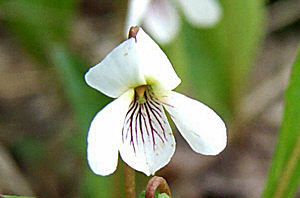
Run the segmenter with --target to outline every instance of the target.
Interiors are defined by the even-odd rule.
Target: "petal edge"
[[[108,96],[114,98],[118,97],[124,93],[129,89],[146,83],[137,60],[137,56],[135,39],[132,38],[125,41],[112,50],[102,61],[93,67],[89,69],[85,75],[85,79],[88,85],[98,90]]]
[[[200,153],[206,155],[216,155],[223,151],[226,146],[227,140],[226,127],[224,123],[220,117],[211,109],[202,103],[181,94],[172,91],[167,97],[163,98],[165,104],[164,106],[169,113],[176,126],[181,134],[195,152]]]
[[[133,90],[129,90],[119,98],[113,101],[106,106],[99,112],[96,115],[91,123],[88,134],[87,143],[88,141],[87,150],[87,155],[88,163],[92,171],[96,174],[104,176],[108,175],[112,173],[116,170],[118,159],[118,153],[121,137],[121,132],[126,112],[128,109],[129,104],[132,100],[133,94]]]

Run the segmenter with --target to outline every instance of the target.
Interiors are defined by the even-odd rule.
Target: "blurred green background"
[[[230,198],[281,197],[296,197],[300,178],[300,72],[300,58],[296,59],[300,32],[299,24],[300,0],[275,0],[271,1],[255,0],[248,1],[232,0],[219,0],[223,10],[223,17],[218,25],[208,29],[192,27],[182,16],[183,23],[179,35],[169,44],[162,47],[170,59],[182,82],[178,89],[183,93],[199,100],[213,108],[226,122],[229,137],[227,149],[215,158],[195,154],[176,132],[177,150],[169,165],[157,173],[167,179],[171,187],[174,197]],[[0,194],[30,195],[40,197],[86,197],[113,198],[124,197],[123,190],[122,162],[119,163],[118,171],[109,177],[95,176],[88,167],[86,160],[86,137],[89,124],[94,115],[111,99],[87,86],[83,77],[88,68],[102,60],[104,56],[123,40],[123,31],[128,1],[116,0],[0,0]],[[137,192],[142,191],[148,178],[137,172]],[[293,65],[291,80],[288,79]]]

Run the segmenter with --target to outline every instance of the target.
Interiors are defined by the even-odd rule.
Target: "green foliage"
[[[262,35],[264,22],[264,9],[262,0],[243,1],[238,0],[228,1],[221,1],[223,9],[223,15],[220,23],[212,28],[194,28],[189,25],[188,22],[184,22],[181,33],[176,41],[170,46],[166,48],[169,56],[180,76],[183,80],[183,86],[184,90],[190,90],[196,98],[200,99],[205,103],[212,107],[224,117],[228,117],[236,112],[235,107],[239,101],[244,90],[246,81],[251,70],[260,40],[262,39]]]
[[[171,198],[165,193],[160,193],[156,192],[155,194],[155,198]],[[145,191],[142,191],[138,196],[138,198],[145,198]]]
[[[0,6],[1,18],[8,31],[12,33],[28,52],[43,66],[53,66],[56,70],[61,80],[66,96],[69,100],[78,121],[79,133],[75,133],[67,142],[74,152],[78,153],[79,157],[85,161],[86,139],[86,135],[90,121],[95,114],[109,99],[87,86],[84,81],[84,76],[88,63],[72,53],[67,44],[71,20],[73,15],[76,11],[77,1],[69,0],[11,0],[9,1],[0,1]],[[111,182],[109,177],[104,179],[91,173],[86,164],[84,167],[82,184],[86,188],[81,188],[85,197],[110,197],[112,193],[107,193],[110,189]],[[19,150],[23,150],[24,145],[20,145]],[[41,148],[38,150],[44,150]]]
[[[171,198],[165,193],[161,193],[163,194],[158,194],[158,197],[156,198]]]
[[[138,196],[138,198],[145,198],[145,191],[142,191]]]
[[[262,198],[269,198],[273,197],[280,198],[290,198],[294,196],[299,185],[300,179],[300,101],[300,51],[299,49],[297,58],[294,64],[290,78],[290,83],[288,88],[285,94],[285,106],[282,124],[279,134],[278,141],[274,157],[272,164],[264,193]]]
[[[90,122],[92,118],[95,114],[102,106],[108,102],[108,99],[101,94],[95,90],[88,87],[84,80],[84,75],[86,71],[83,66],[88,64],[81,60],[73,54],[63,45],[58,43],[59,44],[54,45],[50,54],[50,58],[54,64],[54,65],[61,80],[63,82],[64,90],[72,106],[76,113],[81,131],[87,131]],[[75,137],[73,142],[77,140],[81,142],[79,145],[85,145],[86,133],[80,133],[81,137]],[[81,153],[86,151],[82,149],[82,146],[76,147],[81,149]]]
[[[7,195],[0,195],[0,198],[33,198],[35,197],[21,196]]]
[[[4,23],[8,28],[18,39],[28,51],[40,61],[43,63],[48,60],[47,52],[51,47],[52,42],[65,42],[67,38],[70,19],[75,11],[76,1],[70,0],[66,0],[62,1],[58,0],[12,0],[8,1],[0,1],[1,17]]]

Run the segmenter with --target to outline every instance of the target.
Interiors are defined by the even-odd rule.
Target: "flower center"
[[[147,85],[142,85],[140,86],[135,88],[135,97],[137,101],[137,102],[141,104],[146,102],[145,93],[145,91],[146,93],[149,89]]]

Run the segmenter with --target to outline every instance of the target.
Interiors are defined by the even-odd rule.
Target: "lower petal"
[[[129,90],[124,94],[120,97],[109,104],[96,115],[91,123],[88,134],[87,156],[89,165],[93,172],[96,174],[104,176],[108,175],[114,172],[117,166],[118,158],[118,152],[121,139],[121,135],[122,127],[125,117],[129,105],[132,100],[134,92],[133,90]]]
[[[221,152],[226,146],[227,138],[226,131],[226,127],[224,123],[220,117],[211,109],[202,103],[178,93],[172,91],[169,95],[163,98],[164,106],[169,113],[171,117],[178,129],[181,134],[189,144],[195,152],[207,155],[215,155]]]
[[[204,27],[206,26],[208,27],[214,25],[220,20],[222,11],[220,6],[217,0],[177,0],[181,6],[182,9],[184,14],[187,19],[192,25],[200,27]]]
[[[154,102],[147,102],[143,104],[133,103],[131,106],[125,120],[122,136],[122,143],[120,149],[120,154],[123,160],[131,167],[148,175],[154,175],[155,172],[167,164],[170,160],[175,151],[175,140],[168,122],[163,109],[161,105]]]

